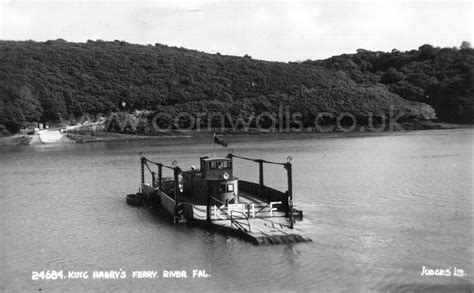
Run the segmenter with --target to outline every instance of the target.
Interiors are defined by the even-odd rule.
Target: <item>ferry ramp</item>
[[[290,229],[287,218],[283,217],[274,217],[272,218],[251,218],[245,219],[221,220],[213,221],[212,224],[216,227],[221,228],[236,233],[243,238],[257,245],[269,245],[291,243],[308,242],[312,241],[311,239],[306,237],[296,228]]]

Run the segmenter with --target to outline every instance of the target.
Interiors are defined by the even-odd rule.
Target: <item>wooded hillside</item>
[[[225,112],[234,117],[253,115],[265,112],[277,113],[280,106],[290,106],[291,112],[301,112],[303,124],[311,123],[319,112],[340,113],[344,111],[353,113],[357,118],[364,119],[369,111],[378,115],[387,114],[391,107],[396,111],[404,113],[403,121],[434,118],[434,112],[426,103],[434,108],[439,119],[443,121],[465,123],[473,123],[474,50],[467,44],[462,48],[435,48],[429,45],[422,45],[419,49],[406,52],[393,51],[389,53],[368,51],[361,49],[356,53],[332,57],[326,60],[284,63],[254,60],[249,56],[240,57],[211,54],[157,44],[153,46],[135,45],[120,41],[111,42],[91,41],[84,43],[70,43],[62,40],[44,42],[22,41],[0,41],[0,124],[20,124],[34,121],[57,122],[61,119],[86,113],[91,114],[138,110],[147,110],[151,113],[164,111],[173,115],[183,110],[189,113],[206,112]],[[121,105],[126,102],[125,110]]]

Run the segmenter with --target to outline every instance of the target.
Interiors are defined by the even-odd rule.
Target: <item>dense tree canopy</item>
[[[212,54],[157,44],[153,46],[134,45],[121,41],[110,42],[92,41],[85,43],[69,43],[63,40],[41,42],[28,41],[0,41],[0,123],[42,121],[56,122],[72,115],[107,113],[120,111],[145,110],[151,113],[162,111],[173,113],[184,111],[192,113],[226,112],[235,117],[277,111],[279,106],[290,106],[292,112],[302,112],[304,121],[310,121],[320,111],[336,113],[348,111],[361,118],[369,111],[383,114],[394,108],[405,113],[404,120],[433,118],[432,110],[423,103],[430,104],[435,110],[440,120],[472,123],[473,105],[474,52],[469,43],[463,45],[462,49],[440,48],[424,45],[417,50],[402,53],[396,50],[389,53],[358,50],[356,54],[336,56],[326,60],[284,63],[255,60],[248,56],[241,57]]]
[[[461,44],[460,49],[454,48],[437,48],[427,44],[420,46],[418,50],[414,50],[402,53],[396,49],[389,53],[367,51],[359,48],[357,54],[336,56],[323,61],[312,61],[308,63],[346,72],[354,81],[360,84],[378,82],[385,84],[390,92],[394,93],[405,99],[429,104],[435,109],[438,118],[442,121],[460,123],[474,123],[474,51],[471,47],[470,43],[465,41]]]

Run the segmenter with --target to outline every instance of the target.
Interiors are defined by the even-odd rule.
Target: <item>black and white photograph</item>
[[[0,292],[474,292],[474,211],[473,204],[474,162],[474,3],[469,0],[334,0],[0,0]]]

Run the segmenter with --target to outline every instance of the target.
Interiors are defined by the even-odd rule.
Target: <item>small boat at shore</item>
[[[203,226],[235,235],[256,244],[276,244],[312,241],[294,227],[296,220],[302,220],[303,212],[293,207],[292,179],[292,167],[290,156],[286,163],[272,162],[261,159],[254,159],[238,156],[230,153],[224,157],[201,157],[199,168],[193,166],[188,170],[182,170],[175,162],[170,166],[141,156],[141,185],[138,194],[127,194],[127,203],[131,205],[150,205],[170,215],[175,223],[185,223]],[[281,191],[264,185],[264,164],[281,165],[287,171],[287,191]],[[240,180],[233,173],[234,158],[252,161],[259,165],[259,178],[258,183]],[[145,183],[146,169],[151,175],[151,183]],[[169,177],[163,176],[165,169],[172,171],[173,176]]]
[[[137,206],[141,206],[143,203],[143,196],[141,193],[138,193],[134,194],[129,194],[126,196],[126,200],[129,205]]]

